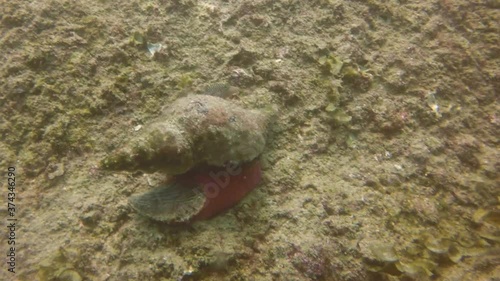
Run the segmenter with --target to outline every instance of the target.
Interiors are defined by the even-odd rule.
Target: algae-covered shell
[[[253,160],[263,151],[265,144],[265,133],[269,119],[267,115],[259,111],[245,109],[219,97],[204,95],[194,95],[179,99],[165,109],[155,122],[144,126],[139,135],[132,139],[124,146],[105,158],[101,163],[103,168],[118,170],[164,171],[170,174],[181,174],[200,164],[206,164],[220,167],[229,161],[233,161],[241,163]]]

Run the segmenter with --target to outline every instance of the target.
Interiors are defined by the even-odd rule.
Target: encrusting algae
[[[162,187],[155,188],[144,194],[132,197],[130,201],[132,207],[140,213],[156,220],[171,222],[184,222],[199,219],[207,219],[229,208],[237,203],[260,182],[261,176],[260,166],[257,158],[263,151],[265,144],[265,136],[270,116],[259,111],[245,109],[221,98],[208,95],[195,95],[178,99],[159,116],[156,121],[146,126],[143,134],[131,140],[124,146],[104,159],[101,164],[103,168],[113,170],[140,170],[148,172],[162,171],[170,175],[176,175],[173,181]]]

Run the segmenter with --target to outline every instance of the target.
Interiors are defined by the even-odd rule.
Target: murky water
[[[0,5],[1,91],[0,159],[4,173],[4,226],[9,230],[2,243],[7,254],[1,280],[457,280],[500,280],[498,112],[500,21],[499,1],[292,1],[108,1],[76,2],[55,0],[5,2]],[[130,197],[169,183],[215,184],[228,182],[229,189],[220,188],[213,200],[218,206],[207,208],[204,196],[197,207],[207,210],[230,209],[210,219],[180,224],[157,222],[137,213],[128,202]],[[143,159],[185,169],[146,169],[138,163],[131,171],[108,171],[101,162],[130,142],[132,153],[117,160]],[[172,137],[158,137],[150,127],[166,115],[170,111],[178,132]],[[229,165],[243,165],[242,174],[223,176],[223,168],[201,169],[210,158]],[[240,107],[271,116],[269,126],[262,128],[245,115],[231,114]],[[195,135],[180,148],[163,155],[146,147],[167,147],[187,134]],[[182,117],[172,106],[181,98],[193,99],[193,113]],[[213,111],[194,101],[205,93],[225,108]],[[257,131],[265,140],[264,150],[253,138]],[[175,204],[152,210],[178,211]],[[161,205],[163,195],[147,200]],[[180,151],[190,151],[185,158],[174,156]]]

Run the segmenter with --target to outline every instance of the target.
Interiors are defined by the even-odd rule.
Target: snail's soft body
[[[261,182],[261,172],[259,160],[255,160],[249,163],[242,164],[232,168],[207,166],[198,168],[187,173],[178,176],[164,186],[153,188],[141,194],[132,196],[130,199],[131,206],[139,213],[155,220],[173,223],[182,223],[208,219],[211,218],[235,205],[241,200]]]

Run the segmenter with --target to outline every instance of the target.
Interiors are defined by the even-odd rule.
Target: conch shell
[[[130,197],[130,204],[139,213],[155,220],[177,223],[211,218],[236,204],[249,192],[258,185],[261,179],[261,169],[257,158],[263,151],[265,144],[265,137],[269,119],[269,114],[254,110],[245,109],[219,97],[207,95],[198,95],[181,98],[172,104],[152,123],[145,127],[141,134],[131,140],[124,146],[111,154],[102,161],[101,166],[106,169],[119,170],[142,170],[147,172],[162,171],[175,177],[166,185],[154,188],[144,193]]]

